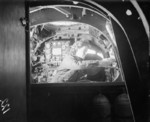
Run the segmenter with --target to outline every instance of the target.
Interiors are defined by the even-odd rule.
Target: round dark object
[[[114,108],[115,115],[121,117],[128,117],[132,116],[132,112],[130,104],[130,102],[129,98],[127,94],[124,93],[120,95],[115,99]]]
[[[93,116],[95,119],[98,118],[103,118],[108,117],[111,113],[111,106],[109,101],[106,96],[105,96],[101,94],[100,94],[96,96],[95,96],[93,100]]]

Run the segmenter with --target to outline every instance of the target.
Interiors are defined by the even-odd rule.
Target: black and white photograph
[[[0,122],[150,122],[150,32],[149,28],[150,20],[150,1],[146,0],[0,0]]]

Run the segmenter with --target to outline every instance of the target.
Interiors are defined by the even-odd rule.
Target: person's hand
[[[111,65],[115,62],[117,61],[113,58],[106,58],[102,60],[100,64],[102,67],[106,67]]]

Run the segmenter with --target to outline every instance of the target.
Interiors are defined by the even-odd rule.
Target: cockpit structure
[[[101,82],[112,82],[123,81],[123,73],[120,62],[119,55],[112,26],[111,21],[104,13],[98,13],[97,10],[91,9],[90,7],[86,7],[82,5],[52,5],[50,6],[41,6],[31,7],[29,16],[30,20],[30,55],[31,77],[31,83],[47,83],[80,82],[90,82],[94,83]],[[80,42],[86,44],[84,54],[84,58],[81,56],[84,51],[79,49],[85,46],[78,46]],[[64,77],[59,81],[52,79],[57,79],[54,77]],[[66,55],[70,55],[75,58],[71,58],[65,59]],[[93,20],[97,21],[95,24]],[[75,62],[73,64],[69,62]],[[80,66],[80,68],[76,67]]]

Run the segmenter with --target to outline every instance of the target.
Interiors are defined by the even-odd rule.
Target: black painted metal
[[[136,64],[136,59],[135,61],[134,55],[132,51],[132,48],[129,41],[125,35],[125,34],[120,27],[119,27],[117,23],[112,20],[112,22],[116,38],[119,51],[121,60],[124,73],[125,77],[126,84],[130,99],[136,122],[139,122],[146,121],[145,115],[144,115],[146,111],[146,106],[145,102],[147,95],[147,90],[144,83],[141,78],[140,74],[138,70],[139,70]]]
[[[112,116],[113,116],[111,112],[112,110],[111,106],[112,106],[114,102],[116,97],[120,94],[124,93],[124,83],[118,83],[99,83],[95,84],[87,83],[80,84],[75,83],[69,84],[40,84],[42,85],[36,84],[32,84],[31,87],[31,97],[30,112],[29,116],[30,120],[29,122],[36,121],[41,122],[45,121],[46,122],[52,121],[51,122],[67,122],[71,121],[76,122],[85,122],[83,121],[91,122],[95,122],[99,121],[110,122]],[[97,98],[99,94],[102,94],[102,97],[101,97],[97,99]],[[97,105],[97,109],[93,108]],[[95,115],[100,114],[100,117]],[[97,101],[98,100],[96,103],[95,99],[95,97]]]
[[[26,65],[26,57],[25,59],[27,48],[25,48],[25,31],[21,24],[19,20],[20,18],[25,16],[25,5],[23,0],[22,1],[18,0],[8,1],[1,0],[0,5],[0,99],[3,100],[8,97],[11,109],[4,115],[0,112],[0,121],[13,122],[26,122],[26,68],[25,63]],[[137,113],[136,118],[140,121],[144,122],[142,112],[144,115],[145,104],[145,100],[146,92],[143,86],[143,81],[139,81],[139,76],[137,72],[137,68],[133,59],[133,55],[126,39],[122,41],[121,35],[123,36],[124,34],[119,32],[119,28],[117,24],[114,23],[114,27],[118,44],[119,49],[123,66],[125,77],[130,94],[133,106],[134,111]],[[147,47],[142,46],[141,51],[136,51],[140,48],[138,45],[142,45],[143,43],[140,43],[140,40],[137,41],[130,39],[132,46],[135,51],[136,57],[139,63],[137,64],[145,64],[146,57],[146,53],[143,54],[142,51],[146,52]],[[122,11],[116,11],[119,9],[114,8],[109,10],[116,15],[122,22],[128,20],[128,19],[123,20]],[[130,30],[132,23],[127,30],[127,35],[128,33],[129,38],[134,38],[132,34],[133,30]],[[35,99],[35,103],[39,100],[44,101],[40,99]],[[58,100],[54,97],[53,102]],[[126,28],[126,24],[124,22],[123,26]],[[42,90],[38,92],[42,95]],[[108,6],[107,5],[108,9],[112,4]],[[118,12],[121,14],[117,16]],[[148,42],[144,43],[145,46]],[[138,55],[142,55],[142,59],[140,56]],[[38,1],[36,0],[30,0],[33,1]],[[146,40],[145,37],[144,35],[144,40]],[[27,79],[29,76],[27,74]],[[53,89],[54,91],[58,91]],[[134,21],[131,22],[134,23]]]
[[[130,98],[131,96],[131,101],[133,108],[133,109],[135,116],[136,121],[144,121],[144,117],[145,105],[147,104],[144,104],[146,99],[146,87],[143,86],[146,85],[142,81],[139,70],[136,63],[136,60],[137,58],[139,62],[140,60],[140,59],[136,54],[136,58],[134,58],[135,54],[133,53],[132,46],[128,43],[132,42],[132,44],[136,44],[132,41],[136,41],[131,37],[133,36],[128,36],[132,39],[131,40],[127,40],[127,38],[125,35],[125,34],[115,21],[112,20],[116,37],[117,42],[121,59],[122,64],[126,82],[129,94]],[[97,23],[92,21],[95,21],[93,20],[91,21],[88,19],[89,20],[88,23],[91,22],[90,24],[94,26],[99,28],[98,25],[94,25]],[[50,20],[55,20],[59,18],[53,18],[51,19],[47,19]],[[31,21],[31,24],[35,24]],[[139,107],[137,107],[141,104],[143,104]],[[62,20],[63,18],[62,16],[62,18],[59,16]],[[65,20],[67,19],[65,18],[64,18]],[[141,52],[136,53],[137,54]],[[87,20],[86,18],[85,21]],[[117,7],[116,5],[115,7]],[[76,21],[78,21],[77,19]],[[142,115],[141,113],[142,111]],[[145,42],[144,43],[145,45]],[[131,77],[132,76],[134,77]]]
[[[3,122],[26,122],[26,74],[26,70],[25,61],[26,63],[25,54],[25,30],[23,26],[21,25],[20,20],[21,17],[25,17],[24,1],[16,2],[18,1],[3,1],[1,0],[0,3],[0,100],[5,100],[5,103],[3,103],[4,107],[6,105],[5,110],[9,109],[10,108],[4,115],[2,112],[2,106],[0,102],[0,121]],[[9,108],[7,105],[10,105]]]

